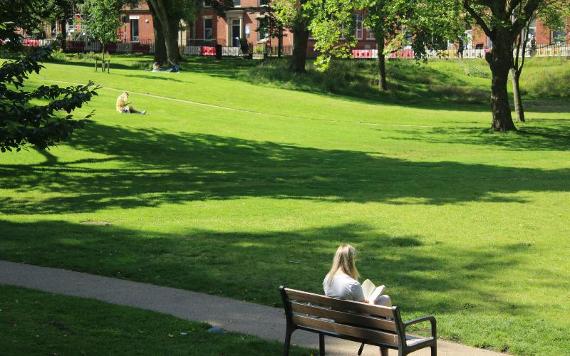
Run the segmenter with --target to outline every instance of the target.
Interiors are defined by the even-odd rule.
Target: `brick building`
[[[267,6],[267,0],[233,0],[234,7],[226,11],[224,17],[218,15],[215,10],[209,5],[210,1],[205,0],[204,4],[193,24],[185,24],[185,29],[181,31],[179,41],[181,45],[220,44],[224,46],[238,47],[241,39],[245,39],[252,46],[262,43],[266,43],[272,47],[278,47],[278,39],[274,37],[269,37],[267,29],[269,19],[266,14]],[[120,18],[123,24],[118,32],[120,42],[135,42],[146,43],[154,41],[153,22],[148,6],[145,1],[141,1],[137,6],[126,5]],[[363,27],[363,14],[357,13],[355,17],[356,24],[355,35],[358,41],[356,49],[373,49],[377,47],[373,32]],[[283,47],[287,49],[293,47],[293,35],[289,30],[284,30],[283,37]],[[313,46],[313,41],[309,39],[309,48]]]
[[[179,45],[184,46],[211,44],[219,44],[230,47],[238,47],[241,40],[246,40],[249,45],[265,44],[273,48],[278,47],[278,38],[268,36],[268,26],[267,5],[270,0],[233,0],[234,7],[226,11],[224,16],[219,16],[211,6],[211,0],[204,0],[203,6],[192,24],[185,24],[179,34]],[[137,5],[127,5],[123,8],[121,16],[121,26],[118,30],[118,38],[120,43],[139,44],[150,44],[154,42],[154,33],[152,16],[146,2],[141,0]],[[535,39],[537,47],[555,44],[570,44],[570,18],[567,18],[565,31],[554,31],[546,27],[542,21],[536,20],[530,25],[530,33]],[[373,50],[377,47],[373,32],[363,26],[364,13],[355,13],[355,36],[358,41],[355,50]],[[480,28],[476,27],[466,31],[467,38],[466,49],[484,49],[492,47],[492,43]],[[67,37],[74,37],[81,32],[81,17],[78,13],[73,20],[69,20],[67,28]],[[285,29],[283,36],[283,45],[286,54],[291,52],[293,44],[293,34]],[[56,25],[46,30],[47,37],[61,31]],[[309,53],[313,52],[314,41],[309,38]]]
[[[559,44],[570,44],[570,17],[566,21],[566,26],[565,30],[559,31],[554,31],[549,28],[540,20],[534,20],[529,28],[529,36],[532,36],[535,40],[537,46],[545,46]],[[479,27],[474,27],[473,29],[466,31],[468,39],[467,47],[475,49],[491,48],[492,44],[490,40]]]
[[[154,41],[154,36],[153,19],[146,1],[141,1],[136,5],[128,5],[123,8],[121,16],[121,26],[118,30],[118,37],[120,42],[129,42],[150,43]]]
[[[234,7],[226,11],[224,17],[218,16],[213,8],[209,5],[211,1],[205,0],[204,5],[194,23],[187,27],[187,42],[190,44],[213,43],[221,44],[223,46],[238,47],[240,43],[240,39],[245,39],[247,43],[253,46],[259,43],[266,43],[272,47],[276,47],[278,43],[278,39],[269,37],[268,29],[271,25],[266,14],[267,8],[267,0],[233,0]],[[283,46],[288,47],[293,45],[293,35],[288,31],[284,31],[283,36]]]

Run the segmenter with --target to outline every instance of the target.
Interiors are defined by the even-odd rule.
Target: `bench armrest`
[[[406,322],[404,322],[404,331],[408,326],[419,323],[429,321],[431,325],[431,334],[434,339],[437,337],[436,322],[436,320],[434,316],[425,316]]]

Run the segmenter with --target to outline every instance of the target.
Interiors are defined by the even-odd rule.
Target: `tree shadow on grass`
[[[450,162],[417,162],[383,156],[369,152],[318,149],[263,141],[256,141],[202,134],[172,134],[157,130],[132,130],[93,123],[89,128],[75,136],[69,145],[78,150],[107,155],[99,160],[106,165],[98,164],[98,159],[82,162],[61,162],[49,156],[44,163],[29,165],[0,165],[0,187],[20,192],[50,193],[47,197],[36,195],[41,200],[5,196],[0,198],[0,212],[7,214],[48,214],[90,212],[111,207],[130,208],[200,200],[233,199],[245,197],[263,197],[277,199],[297,199],[360,202],[380,202],[392,204],[457,204],[474,201],[499,202],[525,202],[515,194],[521,191],[569,192],[570,169],[548,170]]]
[[[9,232],[0,242],[0,257],[20,262],[57,267],[226,296],[276,306],[280,305],[277,287],[283,285],[322,294],[322,280],[329,267],[336,248],[341,241],[354,243],[360,251],[358,265],[363,276],[389,286],[391,296],[406,313],[429,312],[440,314],[462,311],[468,301],[472,308],[487,308],[502,313],[520,312],[526,308],[523,304],[513,307],[513,301],[502,301],[500,296],[490,294],[480,287],[492,284],[496,275],[517,267],[526,250],[511,249],[509,245],[495,247],[491,250],[464,249],[440,243],[426,242],[419,236],[393,236],[376,232],[368,225],[359,223],[286,231],[248,232],[226,232],[192,229],[183,233],[169,234],[132,230],[119,227],[78,224],[61,221],[43,221],[18,223],[0,220],[0,230]],[[449,298],[455,295],[465,298]]]
[[[342,98],[348,100],[375,104],[382,103],[443,110],[488,111],[489,91],[471,86],[466,82],[445,72],[428,67],[412,64],[407,61],[392,61],[389,68],[390,91],[380,93],[378,89],[376,67],[372,61],[335,61],[330,70],[324,73],[314,70],[310,64],[307,72],[301,75],[289,72],[287,60],[273,60],[253,64],[249,61],[227,60],[217,61],[199,58],[190,60],[183,65],[186,70],[220,78],[238,80],[255,84],[276,84],[283,88]]]
[[[152,64],[152,60],[146,61],[140,61],[128,63],[128,64],[117,62],[111,59],[111,65],[110,69],[111,73],[114,69],[143,71],[144,70],[140,67],[144,65],[146,68],[150,68]],[[68,66],[74,66],[87,67],[92,69],[95,74],[95,63],[94,59],[89,61],[81,60],[53,61],[46,61],[46,63],[50,63]],[[104,74],[103,72],[99,72],[99,74]]]
[[[460,127],[454,128],[442,127],[420,130],[394,130],[401,134],[390,138],[394,140],[415,141],[443,144],[460,144],[494,146],[513,151],[570,151],[570,120],[550,120],[532,119],[532,126],[523,126],[516,131],[505,134],[492,133],[489,129],[483,129],[472,127]],[[545,126],[537,126],[541,121]]]
[[[124,77],[129,78],[138,78],[152,80],[158,80],[174,82],[189,84],[191,83],[190,81],[186,80],[182,81],[173,77],[177,73],[161,72],[156,73],[148,72],[146,73],[148,74],[123,74]]]

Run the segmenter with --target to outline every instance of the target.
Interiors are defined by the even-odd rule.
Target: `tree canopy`
[[[85,0],[85,1],[82,7],[84,22],[88,34],[102,43],[102,51],[104,54],[105,45],[116,40],[117,38],[117,29],[121,26],[120,17],[120,11],[125,3],[125,0]]]
[[[28,55],[15,60],[3,62],[0,68],[0,152],[18,150],[27,145],[32,145],[40,149],[44,149],[68,138],[74,130],[82,126],[91,115],[88,115],[81,120],[74,120],[72,112],[96,95],[96,88],[93,83],[62,88],[56,85],[43,85],[28,91],[24,91],[24,84],[30,73],[38,73],[44,67],[38,62],[50,55],[50,50],[41,48]],[[37,104],[38,99],[41,103]]]

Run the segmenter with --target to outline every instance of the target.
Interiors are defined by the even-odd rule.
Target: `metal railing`
[[[140,42],[120,42],[107,44],[104,49],[110,53],[134,53],[153,54],[155,50],[154,41],[142,41]],[[570,57],[570,44],[553,44],[526,48],[525,57]],[[215,56],[216,40],[196,39],[188,39],[186,46],[180,46],[181,53],[188,55]],[[99,41],[89,40],[67,40],[65,51],[70,53],[89,52],[101,52],[102,46]],[[456,49],[448,49],[439,51],[428,51],[427,58],[450,59],[456,59],[461,57]],[[378,49],[353,49],[351,58],[358,59],[367,59],[378,58]],[[50,45],[57,41],[52,39],[23,39],[23,45],[30,47],[40,47]],[[465,49],[462,54],[463,59],[484,58],[489,49]],[[415,52],[411,49],[403,49],[385,55],[391,59],[413,59]],[[244,54],[240,47],[223,46],[221,55],[231,57],[240,56]],[[278,56],[278,48],[274,46],[266,46],[262,53],[268,56]],[[283,46],[282,51],[283,56],[292,56],[293,46]],[[260,50],[256,47],[262,45],[256,45],[254,53]]]

